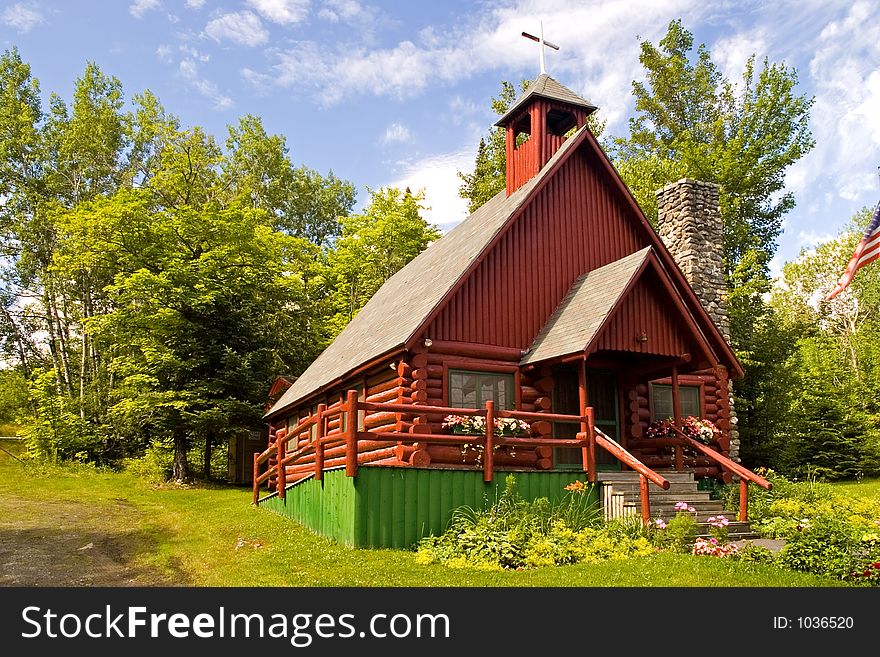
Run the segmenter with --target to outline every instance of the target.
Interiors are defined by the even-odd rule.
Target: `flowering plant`
[[[720,431],[716,425],[707,419],[698,418],[694,416],[687,416],[683,420],[681,431],[687,436],[708,445],[715,441],[720,435]],[[676,438],[674,419],[668,418],[664,420],[652,422],[647,431],[647,438]]]
[[[449,415],[444,418],[443,428],[452,429],[455,433],[473,435],[484,435],[486,430],[486,419],[479,416],[469,416]],[[493,436],[520,436],[529,435],[531,428],[526,421],[510,418],[496,418],[493,423],[494,427]],[[480,443],[464,443],[461,450],[464,461],[469,451],[474,451],[476,456],[475,463],[479,466],[482,462],[482,457],[484,449],[484,445]],[[515,446],[511,446],[509,450],[510,456],[515,456]],[[493,453],[502,445],[493,444]]]
[[[486,422],[485,417],[475,416],[447,415],[444,419],[442,426],[458,433],[480,435],[485,434]],[[494,436],[524,436],[529,434],[531,429],[529,423],[522,420],[511,418],[495,418],[494,423]]]
[[[728,530],[729,520],[723,515],[709,517],[707,521],[710,527],[710,535],[721,544],[727,543],[728,539]]]
[[[738,552],[737,546],[729,543],[725,544],[714,537],[708,539],[702,538],[697,538],[692,549],[692,554],[697,555],[701,555],[722,557],[735,556]]]

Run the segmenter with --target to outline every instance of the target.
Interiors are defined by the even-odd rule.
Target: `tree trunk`
[[[63,395],[64,388],[63,377],[63,372],[58,353],[58,347],[53,316],[54,314],[48,287],[44,287],[43,294],[43,299],[46,315],[46,325],[49,336],[49,348],[54,370],[56,375],[56,382],[57,392],[59,396]]]
[[[172,479],[178,482],[184,482],[190,479],[190,475],[189,468],[187,459],[188,443],[186,434],[184,429],[179,428],[174,431],[174,453],[172,475]]]
[[[203,476],[206,481],[211,481],[211,461],[213,442],[212,432],[208,431],[206,435],[205,440],[204,458],[203,467]]]

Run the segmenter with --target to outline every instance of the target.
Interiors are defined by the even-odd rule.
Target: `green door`
[[[586,371],[588,404],[593,407],[596,426],[614,440],[619,442],[619,402],[616,372],[588,368]],[[580,364],[557,366],[553,370],[554,383],[553,410],[557,413],[579,415],[579,388],[577,368]],[[554,467],[560,469],[581,469],[583,466],[581,450],[576,448],[554,448]],[[569,423],[554,423],[553,434],[554,438],[574,438],[580,429],[578,425]],[[597,469],[617,469],[619,465],[617,459],[601,448],[596,448]]]
[[[588,404],[593,407],[596,427],[602,431],[615,441],[620,442],[619,395],[617,376],[613,371],[586,368],[587,386],[587,396]],[[619,463],[616,458],[603,449],[597,448],[596,453],[597,469],[609,470],[619,468]]]

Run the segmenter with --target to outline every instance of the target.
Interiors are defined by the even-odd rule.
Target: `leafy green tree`
[[[880,333],[878,323],[880,308],[880,272],[870,267],[861,269],[848,288],[829,302],[825,299],[845,267],[868,221],[870,212],[866,209],[856,215],[851,226],[836,238],[800,255],[784,266],[781,285],[774,289],[770,304],[794,347],[783,368],[788,374],[788,406],[777,427],[779,466],[803,475],[808,470],[828,478],[851,477],[859,473],[869,475],[880,471],[880,353]]]
[[[675,19],[657,47],[645,40],[641,44],[640,60],[646,71],[646,82],[633,82],[637,114],[629,121],[630,136],[615,140],[613,152],[616,165],[648,217],[656,221],[657,212],[655,191],[669,182],[686,176],[720,184],[726,266],[730,273],[749,251],[759,252],[765,263],[774,252],[783,217],[794,205],[793,193],[783,191],[786,170],[812,149],[814,142],[809,127],[809,113],[813,100],[797,93],[797,71],[766,59],[757,71],[754,55],[747,60],[743,75],[737,86],[722,77],[704,44],[693,55],[693,35]]]
[[[266,211],[273,217],[276,228],[294,236],[306,239],[318,246],[326,247],[342,232],[339,218],[350,214],[356,199],[356,190],[352,183],[337,178],[331,171],[325,176],[304,166],[294,167],[288,156],[288,150],[283,137],[266,133],[260,118],[248,115],[242,118],[237,126],[230,126],[227,147],[229,153],[224,172],[233,193],[247,195],[247,202]]]
[[[335,312],[329,327],[332,337],[348,323],[384,282],[416,256],[441,235],[436,227],[427,223],[421,216],[423,192],[412,194],[408,188],[404,191],[390,187],[371,192],[371,202],[362,214],[342,218],[342,233],[328,257],[328,276]]]

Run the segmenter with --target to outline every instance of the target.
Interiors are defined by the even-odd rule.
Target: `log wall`
[[[650,394],[649,383],[671,385],[671,376],[649,381],[630,382],[626,387],[625,396],[624,434],[627,438],[634,454],[650,468],[674,468],[673,448],[653,446],[647,436],[647,430],[651,421]],[[679,384],[683,386],[701,386],[701,404],[703,417],[715,423],[721,431],[721,438],[711,446],[724,456],[729,457],[730,443],[729,432],[730,428],[729,401],[723,391],[727,389],[727,374],[724,368],[679,376]],[[715,463],[706,457],[686,453],[684,463],[686,468],[693,471],[697,477],[708,476],[730,479],[722,473]]]

